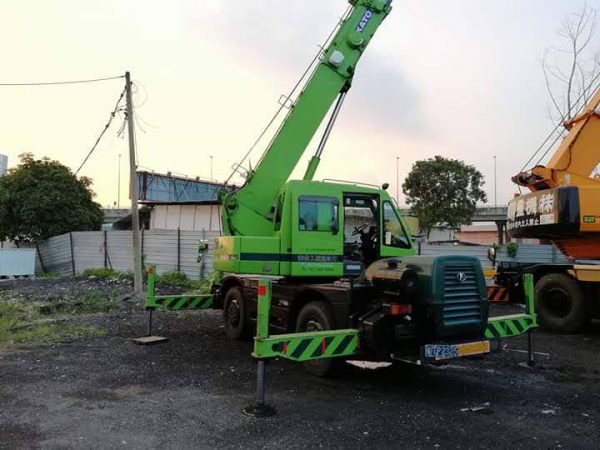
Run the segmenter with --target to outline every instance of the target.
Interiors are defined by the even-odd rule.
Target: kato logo
[[[355,29],[356,32],[362,33],[368,24],[371,19],[373,15],[373,13],[371,10],[367,9],[363,15],[361,19]]]

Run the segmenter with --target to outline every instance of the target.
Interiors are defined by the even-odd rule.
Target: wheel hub
[[[307,323],[305,327],[305,332],[323,331],[324,329],[321,323],[315,320],[311,319]]]
[[[568,315],[571,309],[571,300],[567,292],[560,288],[552,288],[547,292],[546,297],[546,303],[548,308],[552,315],[559,317],[564,317]]]
[[[228,321],[231,326],[235,327],[239,324],[240,320],[240,306],[238,301],[234,299],[235,300],[231,300],[227,308],[227,315]]]

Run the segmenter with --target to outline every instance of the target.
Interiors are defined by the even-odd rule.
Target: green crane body
[[[374,239],[382,244],[370,253],[378,257],[412,255],[409,232],[390,197],[384,190],[353,185],[312,181],[320,160],[320,154],[312,156],[303,181],[287,181],[337,97],[343,98],[350,88],[358,61],[376,31],[391,10],[390,0],[352,0],[352,7],[322,55],[318,64],[256,168],[250,172],[244,185],[234,192],[223,192],[221,196],[224,236],[219,239],[214,255],[215,268],[223,272],[273,275],[338,277],[363,271],[354,263],[348,263],[349,255],[344,255],[345,237],[353,231],[343,213],[344,206],[357,202],[361,194],[372,199],[377,229],[384,229],[382,209],[383,205],[395,227],[395,235],[388,234],[386,239]],[[329,223],[317,223],[317,230],[301,229],[301,198],[306,198],[304,210],[313,208],[315,218]],[[344,194],[350,191],[359,196],[350,198]],[[394,245],[394,239],[401,239],[401,245]]]
[[[214,269],[223,275],[213,286],[213,299],[150,296],[149,307],[184,307],[188,304],[223,309],[226,333],[230,339],[240,339],[258,326],[255,357],[283,356],[298,361],[317,360],[306,366],[311,373],[324,376],[334,366],[330,358],[351,355],[367,359],[400,360],[442,359],[488,353],[491,339],[529,333],[536,325],[533,307],[526,314],[488,321],[489,306],[481,263],[477,258],[466,256],[416,256],[409,231],[385,185],[378,187],[342,182],[313,181],[322,150],[353,79],[359,59],[376,31],[391,10],[390,0],[350,0],[351,7],[321,57],[316,68],[256,167],[250,171],[244,185],[235,191],[220,193],[224,236],[219,237],[213,253]],[[301,180],[288,180],[329,110],[332,114],[320,143]],[[268,307],[260,309],[261,289],[269,294]],[[271,329],[276,336],[267,335]]]

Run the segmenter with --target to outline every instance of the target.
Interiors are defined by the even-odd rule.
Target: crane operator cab
[[[302,263],[296,271],[292,266],[292,275],[299,275],[305,272],[308,276],[322,273],[324,276],[336,267],[337,276],[360,276],[366,267],[381,258],[399,256],[414,255],[409,234],[386,191],[361,186],[324,182],[302,181],[293,181],[288,183],[285,193],[286,198],[291,201],[291,239],[292,261],[297,260]],[[285,205],[283,209],[280,230],[286,228]],[[297,207],[297,228],[295,216]]]
[[[360,276],[369,265],[382,258],[409,256],[415,255],[407,228],[386,191],[359,185],[298,180],[288,182],[281,191],[273,211],[273,228],[270,236],[223,236],[218,238],[215,253],[215,269],[226,272],[308,277],[329,277]]]

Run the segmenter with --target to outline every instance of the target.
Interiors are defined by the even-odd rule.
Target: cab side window
[[[299,196],[298,223],[298,229],[301,231],[325,231],[330,232],[338,229],[338,200],[334,197],[308,196]]]

